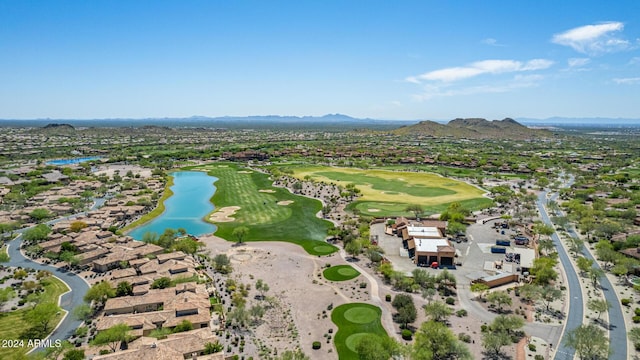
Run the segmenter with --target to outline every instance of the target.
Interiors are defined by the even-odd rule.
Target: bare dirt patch
[[[99,176],[105,175],[112,178],[114,174],[118,174],[124,177],[130,170],[133,176],[139,175],[142,178],[149,178],[152,174],[152,170],[148,168],[141,167],[136,165],[109,164],[107,165],[99,165],[95,174]]]
[[[277,203],[277,205],[284,206],[288,205],[294,202],[291,200],[284,200],[286,201],[281,201]]]
[[[229,257],[234,271],[226,277],[217,273],[213,274],[215,286],[223,288],[227,278],[235,279],[236,283],[251,284],[251,289],[247,297],[247,308],[257,304],[269,308],[257,326],[252,326],[250,331],[243,332],[246,344],[242,353],[245,357],[262,358],[267,356],[258,349],[264,346],[280,354],[285,350],[300,347],[312,360],[337,359],[337,354],[333,344],[333,336],[338,329],[330,320],[331,309],[347,302],[365,302],[375,305],[371,300],[370,292],[370,284],[361,276],[351,280],[338,283],[325,280],[321,273],[327,265],[333,266],[347,264],[337,253],[326,257],[317,257],[309,255],[299,246],[290,243],[270,242],[254,242],[238,245],[213,236],[200,237],[212,257],[219,253],[226,253]],[[271,288],[264,294],[268,299],[262,301],[254,285],[259,278]],[[231,329],[225,329],[220,339],[226,349],[228,339],[224,333],[228,331],[232,333],[231,341],[234,337]],[[322,341],[322,348],[317,351],[311,351],[313,341]],[[225,304],[231,304],[230,296],[221,291]],[[362,282],[367,282],[367,286],[363,289],[358,285]],[[328,343],[325,335],[332,335]]]
[[[227,207],[224,207],[217,210],[217,211],[210,215],[209,220],[213,222],[228,222],[235,221],[235,220],[232,216],[234,215],[236,211],[240,209],[240,207],[238,206],[231,206]]]

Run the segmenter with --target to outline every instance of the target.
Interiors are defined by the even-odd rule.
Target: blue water
[[[215,225],[206,222],[202,219],[215,208],[209,200],[215,192],[217,188],[212,183],[218,179],[203,172],[195,171],[181,171],[170,174],[174,177],[174,184],[171,188],[174,194],[164,201],[165,211],[159,216],[153,220],[141,226],[134,229],[127,234],[137,240],[141,240],[145,232],[154,232],[160,235],[168,228],[174,229],[183,228],[190,234],[196,236],[215,232],[217,228]]]
[[[54,165],[58,166],[63,165],[77,164],[88,161],[97,160],[101,158],[99,157],[81,157],[83,158],[63,159],[59,159],[48,161],[47,160],[46,165]]]

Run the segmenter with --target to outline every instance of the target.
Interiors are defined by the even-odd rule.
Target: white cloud
[[[475,62],[463,67],[453,67],[436,70],[419,75],[407,77],[405,80],[409,82],[418,84],[424,81],[429,81],[452,82],[469,78],[484,74],[497,74],[515,72],[540,70],[548,68],[552,66],[553,62],[545,59],[533,59],[524,63],[513,60],[487,60]]]
[[[571,58],[567,60],[567,61],[569,68],[579,68],[584,66],[590,63],[591,60],[588,58]]]
[[[605,22],[605,23],[589,25],[573,28],[562,33],[556,34],[552,37],[552,42],[561,45],[568,46],[581,53],[593,55],[624,50],[630,48],[630,43],[626,40],[616,37],[615,34],[622,31],[624,27],[623,22]]]
[[[635,77],[633,78],[614,78],[613,81],[617,84],[622,84],[629,85],[636,84],[640,84],[640,77]]]
[[[438,85],[426,84],[423,87],[423,92],[420,94],[412,95],[414,99],[421,102],[438,97],[465,96],[469,95],[493,93],[500,93],[509,92],[521,88],[527,88],[537,86],[540,81],[544,78],[542,75],[532,74],[527,75],[517,74],[510,80],[505,83],[499,84],[472,86],[467,87],[453,88],[451,83],[446,83]]]
[[[482,40],[481,39],[481,43],[491,46],[499,47],[503,47],[506,46],[506,45],[498,43],[498,42],[496,39],[492,38],[486,38]]]

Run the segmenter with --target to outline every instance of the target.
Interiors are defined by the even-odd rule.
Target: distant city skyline
[[[339,113],[359,118],[411,120],[480,117],[488,119],[570,117],[640,118],[640,8],[640,1],[538,1],[534,2],[474,1],[320,1],[90,1],[0,1],[0,119],[77,119],[247,116],[258,115],[312,116]]]

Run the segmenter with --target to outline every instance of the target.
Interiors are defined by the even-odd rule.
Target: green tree
[[[270,288],[269,287],[262,279],[259,279],[256,281],[255,288],[260,294],[260,299],[263,300],[265,299],[265,293],[269,291]]]
[[[10,257],[6,251],[6,250],[7,249],[4,248],[0,249],[0,263],[4,262],[8,262],[10,261]]]
[[[214,343],[209,342],[205,344],[205,347],[204,354],[214,354],[223,351],[224,347],[224,346],[217,341]],[[304,359],[300,359],[298,360],[302,360]]]
[[[97,346],[108,345],[112,352],[116,351],[119,344],[123,342],[125,343],[129,342],[133,337],[129,335],[130,327],[123,323],[111,327],[105,330],[98,332],[97,336],[89,343],[93,346]]]
[[[55,318],[56,314],[59,314],[60,308],[54,303],[45,302],[37,304],[34,308],[25,313],[24,317],[29,323],[38,325],[40,333],[43,335],[47,334],[49,330],[49,325]]]
[[[502,308],[504,304],[509,306],[512,304],[512,300],[509,294],[505,291],[495,291],[490,293],[487,296],[487,301],[492,304],[493,304],[498,307],[497,308],[498,312],[502,312]]]
[[[130,296],[133,295],[133,287],[130,283],[126,281],[122,281],[117,284],[116,291],[116,297],[126,296]]]
[[[601,268],[592,267],[591,269],[590,267],[588,274],[589,278],[592,282],[593,287],[597,287],[599,281],[601,277],[603,277],[605,274],[604,270],[600,269]]]
[[[394,321],[401,323],[403,328],[406,328],[407,324],[411,323],[415,321],[417,317],[417,312],[412,296],[405,294],[397,294],[393,301],[392,305],[396,310],[397,312],[394,316]]]
[[[225,274],[231,272],[231,263],[228,256],[225,254],[218,254],[213,258],[214,268],[219,272]]]
[[[37,208],[35,209],[29,213],[29,216],[33,219],[38,222],[48,219],[52,217],[52,215],[50,211],[44,208]]]
[[[244,306],[239,306],[234,308],[231,312],[228,313],[228,319],[230,323],[235,325],[240,328],[244,328],[248,324],[250,317],[250,313],[246,310]]]
[[[554,266],[557,264],[558,260],[554,258],[546,257],[541,257],[534,260],[532,268],[531,267],[530,272],[535,278],[535,283],[542,285],[548,284],[552,281],[557,279],[558,273],[554,270]]]
[[[85,354],[84,350],[78,349],[69,349],[64,355],[63,360],[81,360],[85,359]]]
[[[444,323],[433,321],[429,321],[422,324],[415,336],[415,342],[411,349],[411,360],[435,360],[458,359],[473,359],[469,350]]]
[[[610,309],[612,305],[606,300],[602,299],[589,299],[587,303],[587,308],[592,311],[596,312],[598,315],[597,320],[599,320],[602,313],[606,312]]]
[[[549,311],[550,304],[554,301],[560,299],[562,295],[562,291],[550,285],[546,285],[539,288],[539,299],[543,301],[546,311]]]
[[[576,261],[576,264],[582,276],[585,276],[593,266],[593,261],[592,259],[588,259],[584,257],[578,257]]]
[[[405,209],[405,211],[413,213],[416,219],[419,219],[424,212],[424,210],[422,206],[418,204],[409,204]]]
[[[173,332],[175,333],[184,332],[188,331],[193,330],[193,324],[188,320],[183,320],[177,325],[173,328]]]
[[[470,285],[470,290],[475,293],[478,293],[478,297],[483,300],[483,295],[489,290],[489,286],[483,283],[479,283],[474,283]]]
[[[566,336],[565,345],[576,350],[576,352],[580,359],[589,360],[607,359],[611,352],[609,348],[609,341],[604,331],[595,325],[590,324],[588,325],[582,325],[570,331]]]
[[[75,221],[70,224],[70,231],[75,232],[80,232],[82,229],[87,227],[87,223],[82,221]]]
[[[89,303],[93,301],[100,303],[104,303],[108,298],[113,298],[116,294],[116,292],[107,281],[102,281],[101,282],[94,284],[87,292],[84,297],[84,300]]]
[[[442,301],[434,301],[424,306],[425,313],[427,317],[436,322],[442,322],[447,320],[447,318],[453,314],[453,310]]]
[[[248,234],[250,229],[245,226],[241,226],[236,228],[232,231],[232,236],[234,237],[238,244],[242,243],[244,239]]]
[[[179,240],[174,243],[173,249],[177,251],[181,251],[188,254],[193,255],[201,248],[205,245],[204,244],[191,238],[187,237]]]
[[[362,244],[357,240],[353,240],[348,242],[345,246],[345,251],[355,259],[357,259],[357,255],[362,251]]]
[[[84,321],[90,319],[93,313],[93,312],[92,308],[88,305],[86,304],[82,304],[74,308],[73,312],[74,318]]]
[[[524,321],[521,317],[513,315],[498,315],[490,325],[491,330],[495,332],[504,332],[510,336],[514,336],[515,332],[524,326]]]
[[[151,285],[151,289],[163,289],[167,288],[171,286],[171,279],[167,277],[161,277],[155,280],[154,280],[152,284]]]
[[[507,333],[503,332],[491,332],[487,331],[487,332],[482,333],[482,346],[491,354],[496,358],[500,357],[502,347],[506,346],[512,343],[512,339]]]
[[[45,240],[51,231],[51,229],[48,225],[44,224],[40,224],[28,230],[23,233],[23,239],[29,242],[39,242]]]

